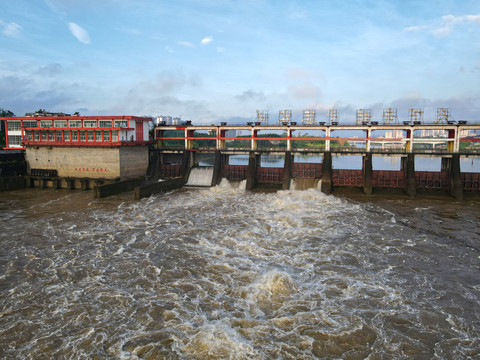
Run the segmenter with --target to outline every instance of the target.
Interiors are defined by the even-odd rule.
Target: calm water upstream
[[[0,358],[15,359],[340,359],[480,359],[480,202],[455,202],[449,199],[389,199],[378,197],[349,199],[325,195],[315,189],[272,193],[247,192],[223,183],[219,187],[208,189],[184,189],[135,202],[131,193],[100,200],[92,200],[92,192],[30,189],[0,193]]]

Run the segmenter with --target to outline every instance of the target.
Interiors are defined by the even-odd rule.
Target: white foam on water
[[[250,343],[227,323],[220,321],[217,321],[200,327],[187,343],[183,346],[182,351],[186,355],[196,359],[236,359],[257,358],[259,354]]]
[[[0,346],[10,358],[32,358],[46,356],[52,358],[198,358],[269,359],[292,358],[406,358],[416,353],[421,358],[461,358],[460,354],[474,357],[480,348],[476,334],[479,324],[465,305],[465,298],[474,310],[478,286],[471,281],[478,254],[469,248],[465,250],[449,238],[428,234],[394,220],[398,214],[371,204],[360,204],[326,195],[315,189],[259,193],[246,192],[227,182],[208,189],[187,189],[137,202],[124,198],[92,204],[94,210],[72,208],[72,215],[64,214],[62,222],[54,223],[49,219],[16,222],[17,232],[0,238],[4,257],[2,281],[7,287],[2,295]],[[451,272],[442,271],[442,264],[450,261]],[[457,276],[467,264],[469,271]]]

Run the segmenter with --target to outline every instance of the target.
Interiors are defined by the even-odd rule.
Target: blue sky
[[[79,112],[83,115],[171,115],[201,123],[253,121],[257,109],[269,110],[271,122],[278,120],[278,110],[291,109],[296,120],[301,120],[303,108],[317,110],[317,120],[324,120],[328,109],[337,108],[341,122],[349,123],[355,121],[355,111],[360,108],[372,109],[373,118],[381,120],[383,108],[396,107],[400,119],[408,118],[408,108],[424,108],[426,121],[434,121],[437,107],[447,107],[455,119],[480,120],[480,2],[435,0],[364,1],[200,0],[101,0],[2,0],[0,7],[0,106],[19,115],[42,108],[52,111]]]

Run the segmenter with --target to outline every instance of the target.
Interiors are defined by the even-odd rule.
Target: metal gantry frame
[[[422,124],[423,122],[424,109],[415,108],[411,108],[409,109],[410,123],[415,125]]]
[[[372,116],[371,113],[371,109],[358,109],[356,113],[356,124],[359,125],[364,125],[368,124],[371,120]]]
[[[257,116],[257,120],[256,120],[259,125],[263,125],[264,126],[268,125],[269,117],[269,111],[267,110],[256,110]]]
[[[398,124],[398,119],[397,110],[398,109],[389,107],[390,108],[384,109],[383,114],[383,123],[387,125],[390,124]]]
[[[328,123],[332,125],[338,125],[338,110],[333,108],[328,110],[327,115]]]
[[[305,109],[303,112],[303,124],[306,125],[314,125],[315,123],[316,111],[313,109]]]
[[[289,125],[291,121],[292,117],[292,111],[290,110],[280,110],[279,113],[279,119],[278,121],[279,125]]]

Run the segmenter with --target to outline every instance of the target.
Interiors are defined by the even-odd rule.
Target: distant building
[[[0,118],[0,121],[5,121],[6,135],[6,149],[25,149],[28,172],[37,174],[47,171],[55,170],[59,177],[105,178],[110,179],[145,175],[148,164],[149,125],[153,119],[146,117],[124,116],[96,116],[60,115],[48,116],[43,114],[39,116],[12,117]]]

